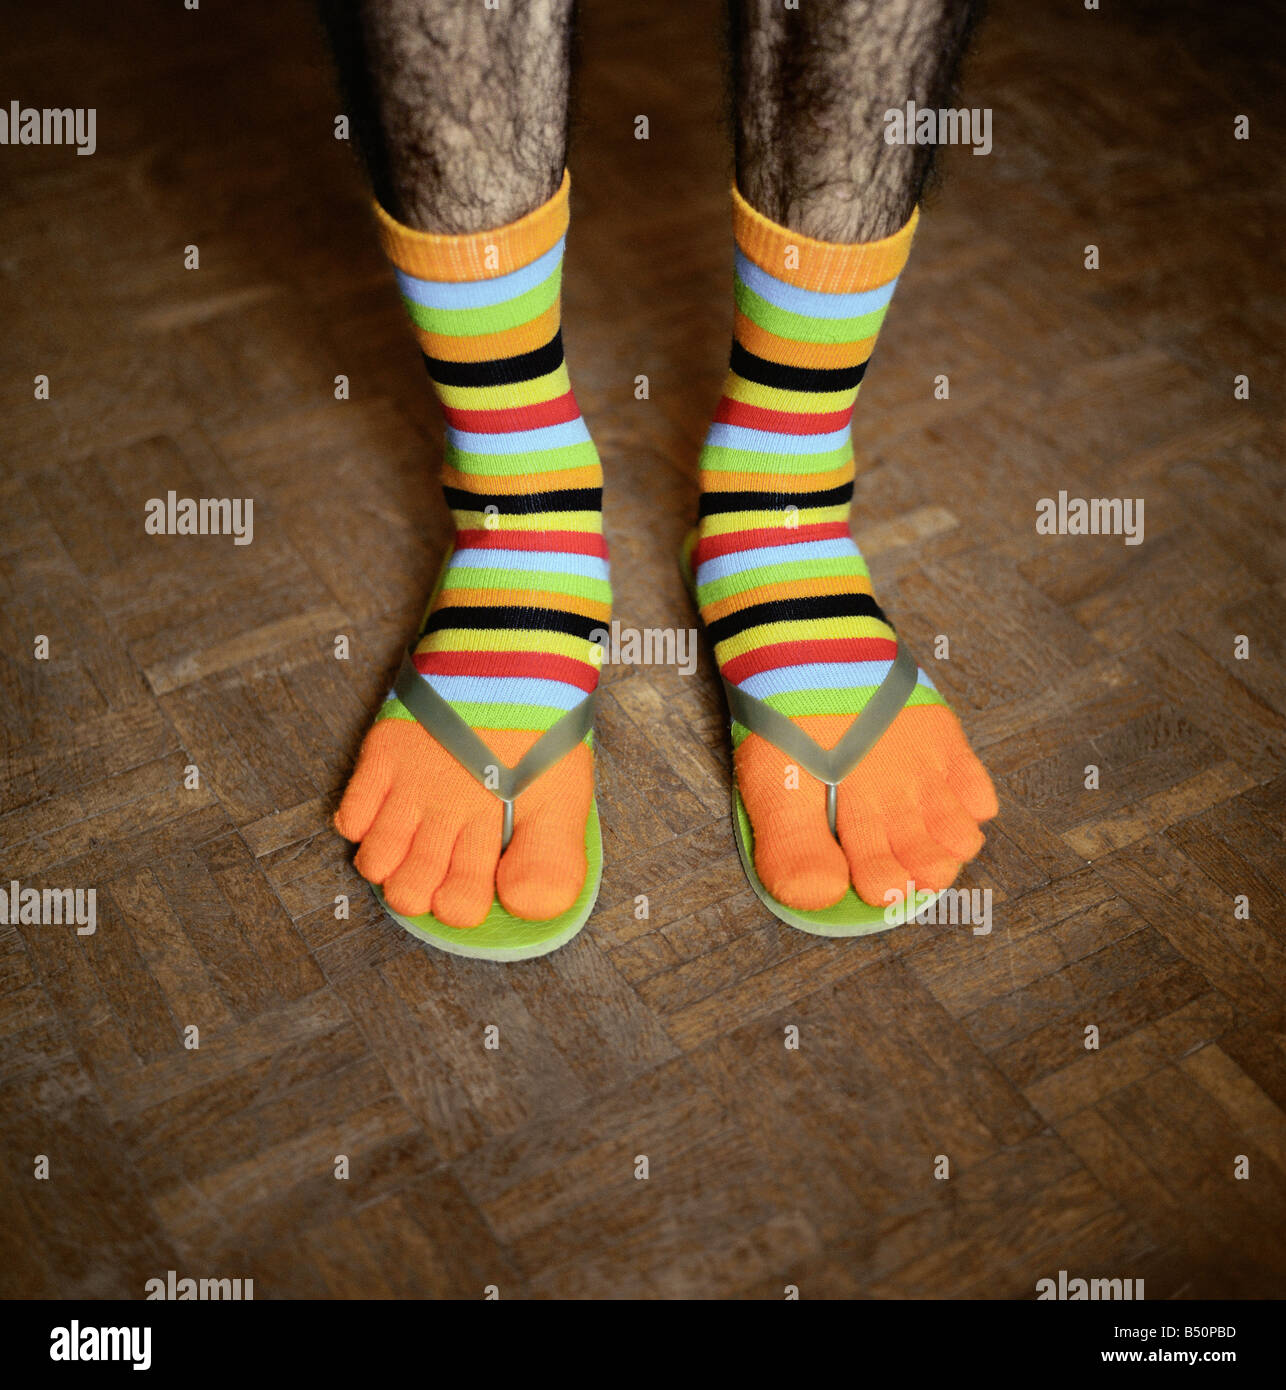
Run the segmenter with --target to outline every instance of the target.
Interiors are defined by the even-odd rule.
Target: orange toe
[[[476,817],[461,830],[454,846],[447,874],[432,899],[432,912],[442,923],[455,928],[474,928],[484,921],[494,901],[496,872],[500,855],[503,813],[500,803],[495,802],[493,814]]]
[[[588,870],[585,848],[585,829],[593,799],[592,754],[583,743],[518,797],[515,803],[514,834],[496,870],[496,891],[504,908],[524,920],[546,920],[570,909],[579,894]]]
[[[754,858],[756,871],[765,888],[776,899],[799,910],[813,911],[832,906],[844,896],[849,886],[848,863],[840,846],[831,835],[823,812],[820,826],[812,819],[788,812],[762,818],[754,839]]]
[[[447,821],[425,819],[417,829],[408,852],[384,884],[385,898],[394,911],[413,916],[428,911],[436,893],[446,874],[455,837],[455,827]]]
[[[854,796],[841,796],[838,806],[837,828],[855,892],[869,906],[887,906],[906,897],[907,871],[893,855],[889,845],[883,817],[876,806],[863,804]]]
[[[926,830],[932,839],[958,861],[965,862],[976,856],[986,840],[974,817],[968,813],[947,787],[934,788],[925,784],[921,790],[920,807]]]
[[[978,822],[984,822],[998,815],[999,805],[992,781],[984,766],[964,741],[962,733],[958,746],[954,748],[947,765],[947,787],[963,807]]]
[[[419,806],[402,788],[395,788],[387,797],[362,841],[354,861],[357,871],[371,883],[382,884],[393,874],[409,853],[421,813]]]
[[[364,838],[389,792],[400,760],[398,737],[388,737],[392,725],[401,721],[384,720],[376,723],[364,739],[357,763],[334,819],[336,829],[346,840],[359,841]]]

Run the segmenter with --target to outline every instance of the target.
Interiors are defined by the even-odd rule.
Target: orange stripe
[[[905,226],[887,238],[863,243],[846,244],[820,241],[782,227],[751,207],[734,186],[732,191],[734,232],[738,247],[751,261],[773,276],[799,288],[834,293],[852,293],[884,285],[899,275],[908,257],[920,211],[916,208]]]
[[[377,203],[375,209],[379,237],[387,258],[402,271],[425,279],[454,282],[478,281],[500,277],[528,265],[552,248],[568,228],[570,175],[565,171],[560,188],[548,201],[521,218],[501,228],[465,235],[450,235],[421,232],[397,222]]]
[[[773,334],[762,328],[738,310],[735,314],[734,333],[744,348],[758,356],[782,365],[822,368],[853,367],[870,357],[876,340],[875,336],[853,343],[817,343],[799,342]]]
[[[434,603],[434,611],[451,606],[478,606],[491,607],[508,606],[544,608],[572,613],[606,622],[610,620],[610,604],[560,593],[527,590],[443,588]]]
[[[550,341],[558,331],[560,323],[560,306],[557,299],[546,311],[526,323],[500,333],[488,333],[468,336],[436,334],[416,326],[415,333],[423,351],[438,359],[456,362],[477,362],[518,355],[542,347]]]
[[[702,490],[707,492],[738,491],[773,491],[784,487],[792,493],[819,491],[841,486],[855,478],[855,463],[850,459],[848,463],[838,468],[822,473],[806,475],[784,475],[780,473],[767,473],[703,471],[701,477]]]
[[[827,596],[837,594],[872,594],[871,584],[867,578],[855,574],[850,576],[812,578],[766,584],[706,605],[702,609],[703,620],[708,623],[756,604],[791,599]]]
[[[487,494],[510,495],[526,494],[537,490],[534,484],[537,477],[542,484],[557,488],[596,488],[602,486],[603,478],[601,466],[589,466],[557,472],[542,472],[538,475],[527,474],[509,475],[485,475],[463,472],[445,464],[441,471],[442,482],[446,486],[475,491],[482,483]]]

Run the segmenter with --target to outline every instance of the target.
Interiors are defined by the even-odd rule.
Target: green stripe
[[[855,710],[851,708],[834,711],[827,711],[816,707],[787,710],[783,707],[784,697],[771,697],[768,703],[792,717],[799,717],[811,714],[832,713],[845,713],[860,714],[872,696],[873,688],[862,691],[864,697],[860,707]],[[939,693],[923,686],[917,685],[906,702],[905,708],[921,705],[941,705],[945,707],[946,703]],[[751,731],[736,721],[732,721],[731,726],[733,747],[737,747]]]
[[[735,472],[776,473],[784,475],[799,476],[833,471],[846,465],[852,456],[851,441],[846,440],[840,447],[824,453],[796,454],[783,454],[736,449],[725,446],[705,445],[699,459],[699,469],[715,472]]]
[[[552,474],[578,468],[599,466],[600,461],[594,444],[590,441],[536,451],[501,453],[481,453],[467,452],[448,441],[445,447],[445,461],[459,471],[483,477],[531,477],[533,486],[525,491],[539,491],[539,474],[546,473]]]
[[[443,584],[444,589],[491,589],[517,591],[548,591],[605,603],[611,600],[610,584],[604,580],[559,572],[454,566],[449,568]]]
[[[811,715],[855,715],[860,713],[870,701],[878,686],[831,690],[827,689],[788,692],[767,697],[764,702],[788,717],[797,717]],[[946,704],[940,694],[928,687],[917,684],[907,701],[906,706]]]
[[[869,577],[867,566],[859,554],[855,556],[805,560],[756,567],[699,586],[699,602],[704,605],[768,584],[785,583],[798,579],[826,578]]]
[[[456,713],[475,730],[512,730],[545,732],[555,724],[565,711],[556,708],[507,704],[480,704],[469,702],[449,702]],[[391,695],[384,703],[376,717],[376,722],[386,719],[397,719],[412,722],[419,722],[399,699]],[[587,746],[593,747],[592,731],[585,739]]]
[[[735,291],[738,308],[759,327],[777,336],[799,343],[854,344],[875,336],[879,331],[888,306],[857,317],[837,319],[806,316],[775,307],[738,280]]]
[[[561,265],[543,282],[521,295],[497,305],[462,309],[443,309],[424,306],[403,297],[403,302],[412,321],[420,328],[438,335],[456,337],[476,337],[503,333],[528,323],[550,308],[558,298],[560,290]]]
[[[469,701],[449,701],[453,710],[473,729],[538,731],[545,732],[561,718],[565,711],[555,707],[506,703],[484,703]]]

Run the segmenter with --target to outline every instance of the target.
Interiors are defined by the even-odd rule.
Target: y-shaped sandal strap
[[[502,848],[507,847],[513,832],[513,804],[518,795],[580,743],[591,728],[596,692],[590,692],[542,735],[515,767],[508,768],[416,669],[410,651],[404,657],[393,692],[434,740],[482,785],[504,803]]]
[[[801,728],[771,706],[724,679],[724,686],[732,719],[768,741],[799,766],[827,785],[827,816],[832,835],[837,833],[837,785],[850,773],[889,727],[916,687],[919,667],[903,642],[899,641],[897,655],[884,681],[834,748],[824,749]]]

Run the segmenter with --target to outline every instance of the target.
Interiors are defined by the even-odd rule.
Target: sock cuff
[[[553,248],[568,228],[570,175],[565,169],[559,190],[546,202],[516,221],[496,229],[460,235],[429,233],[406,227],[391,216],[377,201],[375,207],[379,238],[386,256],[399,270],[421,279],[454,282],[471,282],[497,278],[522,269]]]
[[[779,225],[752,207],[734,185],[732,189],[734,234],[738,247],[756,266],[776,278],[800,289],[833,293],[849,293],[882,286],[897,278],[907,261],[919,217],[919,208],[914,209],[905,226],[888,237],[863,243],[834,243],[817,240]]]

